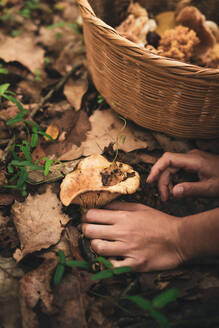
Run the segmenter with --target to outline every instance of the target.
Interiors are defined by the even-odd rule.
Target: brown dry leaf
[[[30,101],[33,102],[37,103],[40,101],[41,93],[41,87],[38,81],[32,81],[28,79],[29,80],[24,80],[20,82],[18,86],[17,93],[23,94],[32,100]]]
[[[86,134],[90,127],[90,123],[87,114],[83,111],[79,111],[77,112],[73,110],[66,110],[62,116],[58,118],[53,121],[59,129],[60,135],[59,142],[51,143],[45,145],[45,151],[48,156],[53,156],[57,159],[70,160],[75,159],[80,157],[82,153],[80,147],[82,141],[86,140]],[[73,152],[72,158],[64,155],[69,152],[69,151]]]
[[[45,132],[47,134],[53,138],[53,140],[56,140],[57,139],[59,134],[59,130],[57,126],[53,123],[51,123],[47,128]],[[47,141],[51,141],[51,139],[45,136],[44,135],[44,139]]]
[[[10,218],[8,217],[3,216],[3,215],[0,210],[0,244],[1,254],[8,257],[12,255],[12,250],[16,248],[17,247],[19,243],[16,231],[14,226],[12,223]]]
[[[5,121],[10,119],[14,117],[19,113],[19,108],[18,110],[17,106],[11,106],[6,109],[2,109],[0,112],[0,119],[5,120]]]
[[[86,320],[86,304],[88,296],[85,294],[87,287],[88,283],[91,285],[90,274],[85,272],[84,275],[85,275],[84,279],[80,279],[71,273],[72,274],[67,274],[60,284],[56,287],[54,298],[54,305],[58,311],[56,315],[51,318],[51,327],[56,328],[70,328],[74,327],[87,328],[88,326]],[[85,279],[89,279],[87,283]]]
[[[0,257],[0,319],[1,327],[14,328],[20,328],[20,321],[21,317],[20,310],[18,292],[18,279],[22,277],[23,273],[22,269],[17,267],[15,261],[11,258],[6,258]]]
[[[91,131],[88,132],[86,141],[82,142],[81,146],[84,150],[83,154],[86,156],[96,153],[100,153],[103,149],[111,143],[116,141],[121,135],[125,135],[125,141],[123,144],[120,140],[118,147],[125,152],[129,152],[138,149],[148,149],[152,150],[156,148],[157,144],[151,134],[144,129],[137,126],[130,122],[126,122],[127,124],[123,132],[124,122],[117,114],[115,114],[113,110],[109,109],[104,111],[96,110],[90,118],[91,126]]]
[[[85,93],[87,92],[88,88],[88,84],[87,73],[86,73],[82,75],[84,76],[83,77],[77,80],[69,79],[64,88],[64,93],[66,97],[69,102],[74,108],[76,111],[80,110],[81,106],[82,99]]]
[[[87,132],[86,140],[81,143],[80,147],[72,145],[70,150],[62,155],[60,158],[62,160],[68,160],[78,158],[77,156],[87,156],[95,154],[102,154],[105,147],[109,146],[110,143],[116,143],[116,141],[120,141],[118,144],[118,148],[126,152],[129,152],[138,149],[144,149],[153,150],[159,147],[155,140],[149,131],[137,126],[130,122],[126,122],[127,124],[123,132],[124,124],[124,120],[120,119],[118,115],[114,113],[111,109],[106,110],[95,110],[94,114],[89,118],[91,126],[91,130]],[[119,139],[124,137],[125,135],[125,142],[123,143]],[[113,148],[116,149],[117,145]]]
[[[3,195],[1,192],[0,197],[0,206],[7,206],[13,203],[13,202],[15,198],[12,194],[3,193]]]
[[[7,37],[0,45],[0,58],[7,62],[11,62],[16,61],[28,68],[34,75],[36,70],[43,70],[44,60],[44,55],[45,51],[41,48],[37,46],[34,41],[35,39],[31,34],[26,35],[22,34],[22,35],[15,38]]]
[[[62,14],[63,18],[67,21],[76,22],[80,21],[80,15],[79,8],[75,0],[69,0],[67,1],[66,1],[58,2],[63,5],[63,10]]]
[[[62,205],[55,194],[51,191],[51,187],[48,185],[46,192],[41,195],[37,195],[33,196],[29,195],[24,203],[15,202],[12,208],[13,218],[18,234],[20,241],[21,248],[16,250],[14,257],[18,262],[26,255],[33,252],[38,251],[44,248],[47,248],[55,244],[59,241],[62,231],[70,219],[67,215],[63,214],[61,210]]]
[[[40,308],[44,314],[51,314],[54,312],[52,304],[53,296],[50,285],[52,273],[57,265],[57,257],[53,253],[45,254],[45,259],[43,263],[35,270],[24,275],[20,281],[20,299],[22,318],[22,328],[39,328],[39,324],[38,319],[36,314],[33,310],[38,303],[40,304]]]

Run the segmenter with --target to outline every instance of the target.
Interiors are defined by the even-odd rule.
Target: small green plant
[[[127,296],[126,298],[133,302],[143,309],[144,310],[154,319],[164,328],[168,328],[169,327],[169,323],[167,318],[160,310],[160,309],[164,308],[167,304],[173,301],[179,296],[179,292],[178,289],[173,288],[171,289],[166,291],[157,296],[151,301],[142,297],[138,295],[132,296]]]
[[[9,90],[10,84],[4,84],[0,86],[0,97],[7,99],[16,104],[20,112],[13,118],[7,121],[7,125],[10,126],[14,125],[16,123],[21,122],[28,127],[28,132],[31,131],[29,138],[30,141],[24,140],[19,144],[14,143],[11,147],[10,152],[12,159],[8,164],[7,168],[9,173],[13,176],[8,180],[11,184],[3,186],[5,188],[16,189],[21,191],[23,196],[27,196],[27,186],[26,182],[28,178],[28,172],[36,170],[43,170],[45,176],[47,176],[54,161],[46,157],[46,158],[41,159],[45,161],[45,166],[38,165],[38,161],[33,162],[31,157],[31,153],[33,149],[37,146],[39,137],[40,135],[48,137],[52,141],[52,137],[44,132],[41,127],[36,124],[36,123],[26,119],[25,118],[27,111],[19,101],[14,97],[14,93]],[[12,184],[15,180],[17,184]]]
[[[54,279],[54,286],[58,285],[61,281],[66,267],[76,267],[90,271],[92,270],[92,264],[97,263],[101,263],[106,269],[93,275],[90,280],[100,280],[108,278],[112,278],[113,276],[122,274],[130,272],[132,270],[131,267],[127,267],[115,268],[114,269],[112,263],[105,258],[101,257],[97,257],[94,262],[94,263],[91,264],[85,261],[79,261],[71,260],[67,261],[64,252],[60,250],[58,253],[59,257],[59,260],[58,265],[55,272]]]
[[[31,17],[31,15],[32,11],[40,8],[40,0],[26,0],[25,3],[24,7],[23,8],[19,13],[21,16],[27,19]]]
[[[169,328],[169,323],[167,318],[160,310],[164,308],[168,304],[176,299],[179,295],[178,289],[172,288],[154,297],[152,301],[144,298],[140,295],[122,296],[122,299],[127,299],[132,302],[136,304],[141,308],[147,312],[151,317],[159,323],[162,328]],[[66,267],[76,267],[90,271],[91,269],[91,264],[85,261],[66,260],[64,252],[61,249],[58,253],[59,259],[57,267],[55,272],[53,282],[56,287],[61,281],[63,277]],[[96,263],[100,263],[107,269],[94,274],[91,278],[92,281],[110,278],[119,275],[133,271],[131,267],[127,267],[113,268],[112,263],[103,257],[97,257]]]
[[[71,23],[60,21],[56,23],[48,26],[47,28],[50,29],[60,28],[64,28],[65,26],[69,26],[76,34],[81,35],[82,33],[82,29],[80,24],[76,22],[75,23]]]
[[[79,261],[71,260],[67,261],[64,252],[61,250],[58,251],[59,261],[55,272],[53,281],[55,286],[57,286],[61,281],[63,277],[66,267],[76,267],[84,269],[89,270],[91,269],[90,264],[85,261]]]
[[[20,30],[12,30],[11,32],[11,36],[15,38],[21,34],[23,32]]]
[[[98,280],[107,278],[111,278],[117,275],[118,275],[130,272],[132,271],[132,268],[127,266],[128,267],[124,267],[114,268],[113,267],[112,263],[105,258],[101,257],[97,257],[96,262],[103,264],[106,269],[93,275],[91,278],[91,280]]]
[[[41,78],[41,73],[39,69],[35,69],[34,74],[35,72],[35,81],[39,81]]]
[[[105,100],[101,94],[100,93],[97,97],[97,103],[101,105],[102,104],[106,101]]]
[[[45,57],[44,60],[45,64],[48,65],[49,65],[51,61],[50,57]]]

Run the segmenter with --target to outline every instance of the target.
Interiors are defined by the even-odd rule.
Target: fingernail
[[[174,196],[179,197],[183,196],[184,190],[185,189],[181,186],[176,186],[173,190],[173,192]]]

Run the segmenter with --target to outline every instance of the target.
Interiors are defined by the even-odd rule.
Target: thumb
[[[174,197],[179,198],[185,197],[188,196],[207,196],[207,197],[211,196],[215,196],[216,188],[214,181],[208,180],[203,180],[205,181],[195,182],[189,183],[191,182],[189,182],[177,184],[173,189],[172,192]]]

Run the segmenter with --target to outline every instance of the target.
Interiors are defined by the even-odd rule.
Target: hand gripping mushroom
[[[61,184],[60,197],[61,201],[65,206],[69,206],[71,203],[80,205],[83,211],[90,208],[99,208],[109,203],[123,194],[130,194],[135,193],[139,186],[140,182],[140,178],[138,172],[134,171],[129,165],[119,162],[110,162],[101,155],[92,155],[81,160],[75,170],[66,176]]]

